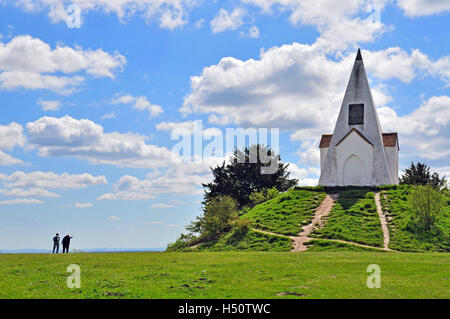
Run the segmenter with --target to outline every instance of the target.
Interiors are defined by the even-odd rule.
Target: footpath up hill
[[[449,233],[450,229],[450,219],[449,198],[443,215],[434,231],[426,235],[415,233],[411,226],[413,215],[407,203],[407,197],[413,188],[409,186],[399,186],[395,185],[378,188],[348,187],[329,189],[318,187],[297,187],[253,207],[240,212],[240,220],[245,220],[247,226],[234,228],[212,240],[174,250],[197,251],[302,251],[337,250],[410,251],[414,252],[437,251],[450,251]],[[319,208],[327,197],[331,204],[327,211],[323,212],[323,207]],[[380,201],[377,208],[375,196],[379,197]],[[382,226],[384,220],[385,234]]]

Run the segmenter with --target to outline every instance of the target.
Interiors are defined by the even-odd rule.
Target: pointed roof
[[[378,117],[361,53],[361,49],[358,49],[341,106],[332,137],[328,136],[324,138],[322,146],[329,145],[318,185],[337,185],[341,183],[338,171],[336,145],[350,133],[355,128],[360,135],[373,145],[374,150],[372,168],[369,170],[371,175],[370,178],[373,184],[380,185],[391,184],[395,181],[391,178],[383,143],[382,129]],[[350,104],[363,104],[363,123],[359,124],[351,124],[349,120],[350,118]],[[386,138],[386,142],[391,145],[395,137]]]
[[[360,49],[358,49],[357,55],[355,61],[362,61],[362,57]]]

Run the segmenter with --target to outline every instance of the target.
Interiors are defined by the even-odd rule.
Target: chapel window
[[[348,125],[363,125],[364,123],[364,104],[350,104],[349,107],[349,112]]]

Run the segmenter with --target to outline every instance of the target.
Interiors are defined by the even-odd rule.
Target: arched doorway
[[[343,172],[343,181],[344,185],[350,185],[361,186],[365,185],[365,170],[364,165],[362,161],[359,157],[355,155],[350,155],[344,163]]]

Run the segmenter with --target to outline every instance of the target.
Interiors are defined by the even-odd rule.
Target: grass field
[[[20,255],[0,255],[0,298],[450,298],[450,253],[426,253],[353,252],[349,251],[342,252],[311,252],[300,253],[255,252],[161,253],[110,253],[94,254],[76,253],[65,255],[38,254]],[[66,284],[67,276],[66,267],[70,264],[78,264],[81,268],[81,289],[67,289]],[[381,268],[381,289],[368,289],[366,283],[368,274],[366,270],[369,264],[378,264]]]

